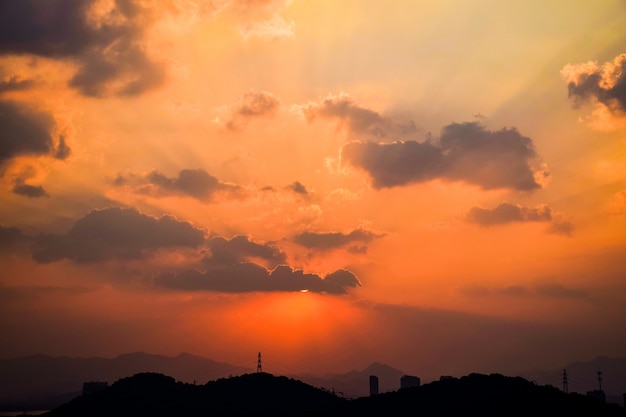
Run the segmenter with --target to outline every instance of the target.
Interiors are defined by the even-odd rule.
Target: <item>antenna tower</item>
[[[599,390],[602,391],[602,374],[603,372],[599,370],[598,372],[597,370],[597,378],[599,385]]]
[[[261,353],[259,351],[258,355],[257,368],[257,373],[262,373]]]
[[[562,384],[563,382],[563,390],[566,394],[567,393],[569,392],[568,387],[568,382],[566,369],[563,369]]]

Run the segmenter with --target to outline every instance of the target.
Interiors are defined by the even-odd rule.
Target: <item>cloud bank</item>
[[[472,207],[464,217],[467,222],[479,225],[485,227],[497,226],[512,223],[535,222],[540,222],[549,223],[548,232],[554,234],[559,234],[569,236],[573,234],[575,226],[571,221],[565,220],[561,214],[555,213],[553,209],[546,205],[540,205],[533,208],[504,202],[492,209],[479,207]]]
[[[178,220],[170,216],[156,218],[142,213],[132,208],[107,208],[100,210],[93,210],[74,224],[67,234],[41,234],[34,243],[32,258],[39,263],[48,263],[65,259],[78,263],[90,263],[118,259],[124,260],[148,258],[154,251],[163,248],[196,248],[205,241],[204,232],[194,227],[190,223]]]
[[[378,234],[364,229],[356,229],[349,233],[335,232],[305,232],[298,234],[293,238],[294,242],[309,249],[322,250],[328,250],[335,249],[357,244],[356,248],[363,249],[363,245],[383,236],[382,234]]]
[[[553,212],[551,208],[545,205],[541,205],[535,208],[526,207],[505,202],[492,209],[487,209],[479,207],[472,207],[466,215],[466,221],[483,226],[499,225],[514,222],[548,222],[552,220],[553,216]]]
[[[282,291],[295,292],[304,290],[313,292],[339,295],[346,294],[349,289],[360,286],[358,278],[348,270],[338,270],[327,275],[323,278],[316,274],[305,273],[301,270],[295,270],[288,266],[281,265],[270,271],[260,265],[252,263],[237,263],[219,268],[213,268],[203,272],[196,270],[188,270],[175,274],[165,274],[155,279],[155,284],[171,289],[194,291],[204,290],[225,292],[229,293]]]
[[[207,245],[210,251],[210,255],[204,261],[211,266],[225,266],[249,261],[257,259],[261,260],[273,267],[286,262],[286,254],[281,251],[279,247],[272,243],[261,244],[250,241],[247,236],[236,236],[229,240],[222,237],[215,237],[208,240]]]
[[[114,185],[121,186],[128,185],[132,187],[133,192],[155,196],[172,195],[183,195],[195,198],[199,200],[208,201],[215,197],[217,193],[226,192],[235,193],[239,191],[240,187],[236,185],[223,182],[208,173],[202,169],[182,169],[176,177],[168,177],[159,171],[155,170],[146,175],[130,174],[125,176],[121,174],[114,180]]]
[[[329,95],[325,98],[318,101],[311,101],[299,107],[310,124],[318,118],[323,118],[336,119],[340,121],[340,126],[346,128],[350,133],[358,135],[366,135],[378,138],[399,137],[404,137],[417,131],[415,124],[411,121],[404,124],[399,124],[377,112],[362,106],[355,102],[348,94],[343,93],[336,95]]]
[[[436,179],[451,181],[460,181],[475,185],[487,190],[503,188],[524,191],[533,191],[542,187],[537,177],[548,175],[538,167],[539,159],[531,139],[523,136],[515,129],[504,129],[497,131],[489,131],[482,124],[472,122],[450,124],[444,128],[438,142],[429,141],[425,142],[409,141],[386,143],[362,142],[355,141],[344,145],[341,152],[342,163],[348,164],[366,171],[371,178],[373,187],[379,189],[429,181]]]

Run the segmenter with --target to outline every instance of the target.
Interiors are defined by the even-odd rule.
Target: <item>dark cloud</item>
[[[582,289],[569,288],[564,286],[560,284],[552,283],[548,283],[544,284],[538,285],[536,289],[539,294],[551,297],[564,298],[576,298],[574,299],[586,298],[589,296],[588,292]]]
[[[190,196],[202,200],[210,200],[216,193],[223,192],[236,192],[240,190],[239,186],[222,182],[202,169],[184,169],[179,172],[178,177],[169,177],[156,170],[144,176],[132,174],[126,177],[120,174],[113,181],[113,185],[120,186],[138,184],[138,187],[134,190],[140,193],[161,195],[159,194],[177,194]]]
[[[351,142],[342,147],[342,161],[368,172],[375,188],[392,187],[438,179],[453,181],[461,181],[479,186],[484,189],[508,188],[517,190],[530,191],[542,188],[535,177],[538,158],[531,139],[523,136],[515,129],[504,129],[497,131],[489,131],[480,123],[469,122],[459,124],[455,123],[445,127],[437,143],[429,141],[425,142],[408,141],[391,143]]]
[[[12,192],[16,194],[31,198],[36,198],[47,197],[49,196],[41,185],[37,186],[30,185],[22,183],[16,183],[12,189]]]
[[[0,0],[0,55],[28,54],[57,59],[70,59],[79,66],[69,84],[85,95],[99,97],[111,93],[117,95],[136,95],[161,84],[164,78],[164,67],[149,57],[142,43],[143,30],[149,20],[150,12],[143,3],[133,0],[114,0],[110,10],[95,7],[96,0],[52,0],[42,2],[38,0]]]
[[[280,105],[279,99],[268,92],[261,91],[259,92],[249,92],[245,94],[237,105],[233,108],[229,118],[226,122],[226,127],[230,130],[239,130],[244,128],[250,119],[265,116],[269,116],[275,114]]]
[[[288,189],[289,189],[297,194],[308,195],[308,192],[306,188],[303,184],[298,181],[296,181],[289,185],[288,184]]]
[[[133,208],[108,208],[100,210],[93,210],[74,224],[66,235],[51,234],[39,235],[33,247],[33,259],[41,264],[66,259],[79,263],[97,262],[115,259],[140,259],[161,248],[174,248],[181,247],[196,248],[205,241],[204,233],[190,224],[168,216],[157,218],[143,214]]]
[[[622,113],[626,112],[626,54],[621,54],[612,61],[600,66],[594,62],[576,65],[569,64],[563,68],[562,72],[568,85],[568,97],[573,100],[576,106],[588,101],[596,101],[606,105],[607,108],[613,111]]]
[[[34,85],[34,81],[30,79],[23,79],[17,76],[13,76],[0,82],[0,93],[12,91],[18,91],[25,90],[30,88]]]
[[[359,105],[348,94],[340,94],[338,95],[330,95],[324,99],[317,102],[309,102],[301,107],[307,121],[312,122],[318,117],[339,119],[343,122],[350,132],[357,134],[366,134],[381,138],[396,135],[406,136],[407,134],[414,133],[417,129],[412,121],[402,124],[395,123],[386,117],[377,112]]]
[[[588,298],[589,294],[586,290],[568,287],[555,283],[544,283],[531,287],[519,285],[514,285],[502,287],[494,287],[470,286],[461,288],[460,292],[468,296],[478,297],[491,296],[509,296],[513,297],[542,296],[558,298],[581,299]]]
[[[62,134],[59,137],[59,142],[54,152],[54,157],[57,159],[64,160],[68,158],[71,153],[71,149],[66,143],[65,138]]]
[[[551,224],[547,232],[554,234],[558,234],[568,236],[572,236],[575,230],[575,226],[573,222],[557,217]]]
[[[28,155],[50,155],[54,156],[55,150],[53,137],[51,133],[55,126],[54,118],[47,113],[37,110],[18,102],[0,100],[0,165],[11,159],[19,156]]]
[[[304,232],[297,235],[293,238],[294,242],[302,246],[310,249],[325,250],[339,248],[358,243],[367,243],[384,235],[361,229],[356,229],[347,234],[339,232]],[[353,252],[364,252],[363,245],[357,245],[358,249]]]
[[[205,260],[209,265],[216,266],[225,266],[257,259],[263,260],[271,267],[275,267],[279,264],[286,263],[286,256],[275,244],[271,243],[260,244],[250,241],[247,236],[236,236],[229,240],[219,237],[215,237],[208,240],[207,245],[210,250],[210,256]]]
[[[504,224],[514,222],[548,222],[552,220],[553,216],[553,212],[551,208],[545,205],[541,205],[535,208],[531,208],[512,204],[504,202],[493,209],[487,209],[479,207],[472,207],[466,215],[466,221],[478,224],[482,226],[488,226]]]
[[[0,247],[5,246],[11,246],[19,241],[22,237],[22,233],[20,229],[15,227],[5,227],[0,225]]]
[[[327,275],[323,278],[316,274],[308,274],[300,270],[293,270],[290,266],[281,265],[270,271],[259,265],[252,263],[236,263],[217,268],[212,268],[205,271],[189,270],[176,274],[166,274],[159,277],[155,280],[155,284],[173,289],[192,291],[204,290],[234,293],[249,292],[269,292],[274,291],[295,292],[305,290],[318,293],[337,294],[346,294],[349,289],[360,285],[358,278],[351,272],[344,270],[339,270]]]

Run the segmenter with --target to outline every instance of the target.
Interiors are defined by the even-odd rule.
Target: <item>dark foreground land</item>
[[[194,385],[177,382],[172,378],[161,374],[144,373],[120,380],[103,390],[79,397],[45,414],[50,417],[153,416],[369,416],[536,416],[543,415],[566,416],[626,416],[626,412],[617,404],[605,404],[593,398],[577,394],[566,394],[553,387],[540,386],[521,378],[506,377],[498,374],[490,375],[472,374],[465,377],[434,382],[419,387],[350,400],[339,397],[330,392],[313,387],[297,380],[265,373],[249,374],[210,382],[205,385]]]

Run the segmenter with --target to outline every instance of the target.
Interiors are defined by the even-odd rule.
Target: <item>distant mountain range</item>
[[[312,416],[345,417],[418,415],[423,416],[475,416],[488,417],[503,416],[556,415],[602,417],[625,417],[626,411],[616,404],[606,404],[595,398],[578,394],[567,394],[553,387],[540,386],[519,377],[508,377],[496,374],[488,375],[473,374],[460,378],[452,378],[427,384],[420,387],[403,389],[388,393],[348,400],[294,379],[273,376],[266,373],[255,373],[212,381],[202,386],[182,383],[162,374],[144,373],[117,381],[112,386],[81,396],[46,413],[45,417],[126,417],[145,416],[156,417],[185,416],[270,416],[287,417]]]
[[[328,374],[321,376],[310,375],[306,374],[294,375],[292,377],[317,387],[321,387],[332,391],[346,398],[355,398],[369,395],[369,376],[373,375],[378,377],[379,385],[379,393],[398,390],[400,387],[400,378],[407,374],[391,367],[385,364],[375,362],[360,371],[353,371],[343,374]]]
[[[121,355],[115,358],[77,358],[36,355],[13,359],[0,359],[0,411],[51,409],[65,403],[81,394],[83,382],[100,381],[112,384],[120,379],[141,373],[151,372],[167,375],[181,382],[200,385],[223,378],[251,373],[252,369],[240,367],[185,353],[172,357],[137,352]],[[385,364],[373,363],[364,369],[341,374],[314,375],[306,374],[288,376],[315,387],[324,389],[346,399],[369,396],[369,375],[376,375],[379,380],[379,389],[381,393],[399,390],[401,377],[406,374]],[[601,357],[589,362],[578,362],[567,366],[570,392],[584,393],[597,388],[596,373],[598,369],[603,370],[603,387],[611,401],[622,404],[622,394],[626,392],[626,359],[614,359]],[[523,373],[519,375],[540,385],[552,385],[561,389],[563,369]]]
[[[145,372],[153,372],[169,375],[179,381],[202,384],[215,379],[251,372],[249,368],[235,366],[185,353],[172,357],[137,352],[121,355],[115,358],[86,358],[54,357],[46,355],[35,355],[12,359],[0,359],[0,410],[29,410],[53,408],[81,394],[84,382],[97,381],[112,383],[122,378]]]

